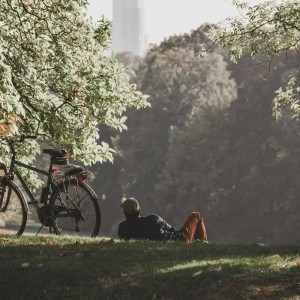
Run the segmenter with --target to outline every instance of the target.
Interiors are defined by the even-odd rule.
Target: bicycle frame
[[[38,202],[38,201],[33,194],[30,189],[22,175],[20,173],[16,166],[19,166],[33,171],[44,175],[48,177],[47,183],[47,187],[49,188],[51,181],[50,171],[45,171],[35,167],[28,165],[16,160],[15,160],[13,161],[12,162],[11,169],[17,177],[30,199],[31,201],[27,203],[29,204],[33,204]]]
[[[30,189],[25,180],[21,174],[16,166],[19,166],[33,171],[44,175],[48,177],[47,182],[47,187],[48,189],[51,184],[51,177],[52,163],[50,163],[50,169],[47,171],[28,165],[17,160],[16,159],[16,154],[13,143],[9,141],[9,145],[12,153],[11,162],[10,166],[9,171],[12,174],[16,174],[16,175],[24,189],[27,195],[29,196],[30,200],[30,201],[26,203],[31,204],[36,204],[39,202],[38,201],[33,194]]]

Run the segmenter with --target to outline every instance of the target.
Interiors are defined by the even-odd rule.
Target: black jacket
[[[126,220],[120,223],[119,226],[118,234],[121,239],[141,239],[158,241],[165,240],[184,240],[181,230],[177,231],[170,225],[159,216],[154,214],[152,214],[147,216],[141,217],[131,220]]]

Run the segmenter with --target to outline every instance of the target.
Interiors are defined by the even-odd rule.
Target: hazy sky
[[[240,14],[232,5],[232,0],[146,0],[146,27],[149,43],[158,43],[166,37],[172,34],[188,32],[193,29],[197,28],[202,24],[206,22],[217,22],[229,16],[236,16]],[[110,19],[112,19],[112,0],[89,0],[90,5],[87,13],[92,16],[96,22],[103,14]],[[259,2],[263,2],[263,0],[248,0],[247,3],[255,4]]]

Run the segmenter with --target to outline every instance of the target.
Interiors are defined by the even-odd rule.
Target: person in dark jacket
[[[141,239],[155,241],[171,240],[176,241],[184,241],[188,243],[197,240],[208,243],[206,231],[202,215],[198,212],[192,212],[183,225],[179,230],[176,230],[158,215],[154,214],[143,216],[140,215],[140,206],[138,201],[134,198],[127,198],[121,203],[121,207],[125,216],[126,220],[119,224],[118,232],[119,238],[127,240],[132,239]]]

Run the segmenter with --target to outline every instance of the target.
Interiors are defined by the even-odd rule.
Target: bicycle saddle
[[[67,153],[65,149],[45,149],[44,148],[43,153],[51,155],[53,157],[64,157]]]

